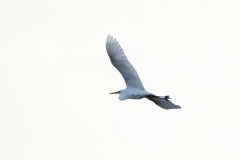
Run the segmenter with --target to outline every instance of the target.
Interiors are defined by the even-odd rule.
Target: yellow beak
[[[108,94],[119,94],[119,91],[110,93]]]

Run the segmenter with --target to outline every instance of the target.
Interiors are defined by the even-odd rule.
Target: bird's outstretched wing
[[[150,99],[149,100],[154,102],[155,104],[164,109],[180,109],[182,108],[178,105],[176,105],[171,102],[170,101],[163,98],[159,98],[158,96],[147,96],[146,98]]]
[[[106,49],[112,64],[121,74],[123,77],[128,88],[129,87],[136,88],[144,90],[143,84],[142,83],[136,71],[129,61],[128,60],[123,50],[116,39],[115,40],[112,36],[108,35],[106,41]]]

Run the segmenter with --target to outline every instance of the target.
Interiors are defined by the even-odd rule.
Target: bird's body
[[[170,100],[169,102],[170,97],[168,96],[157,96],[153,94],[146,91],[139,77],[139,76],[134,68],[128,60],[123,50],[119,44],[116,39],[115,39],[109,35],[108,36],[106,42],[106,46],[107,52],[112,63],[115,68],[120,72],[124,79],[127,86],[127,88],[116,92],[110,93],[111,94],[119,94],[119,99],[122,101],[128,99],[138,99],[147,98],[152,101],[159,106],[165,109],[176,109],[181,108],[180,106],[173,104]]]
[[[120,90],[120,92],[119,99],[123,101],[123,100],[130,99],[140,99],[144,98],[149,95],[151,95],[150,93],[145,90],[140,89],[136,88],[127,87],[126,89]]]

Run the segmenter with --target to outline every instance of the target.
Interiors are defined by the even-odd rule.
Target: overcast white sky
[[[240,136],[240,99],[239,95],[240,87],[240,46],[240,5],[238,1],[212,0],[204,1],[170,0],[158,1],[122,0],[116,1],[106,0],[102,1],[92,0],[85,1],[77,0],[60,1],[54,0],[33,1],[1,0],[0,5],[0,150],[0,159],[5,160],[116,160],[174,160],[178,159],[191,160],[216,159],[239,160]],[[119,101],[116,95],[107,94],[125,88],[125,84],[120,74],[111,64],[107,55],[105,47],[105,40],[108,33],[117,39],[123,48],[127,56],[138,72],[146,89],[150,92],[160,95],[169,95],[173,98],[173,102],[182,106],[182,110],[163,110],[147,99]]]

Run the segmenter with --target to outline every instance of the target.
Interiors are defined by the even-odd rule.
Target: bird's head
[[[129,98],[127,93],[126,89],[122,89],[124,90],[120,90],[116,92],[108,93],[111,94],[119,94],[119,100],[123,101],[124,100],[128,99]]]

